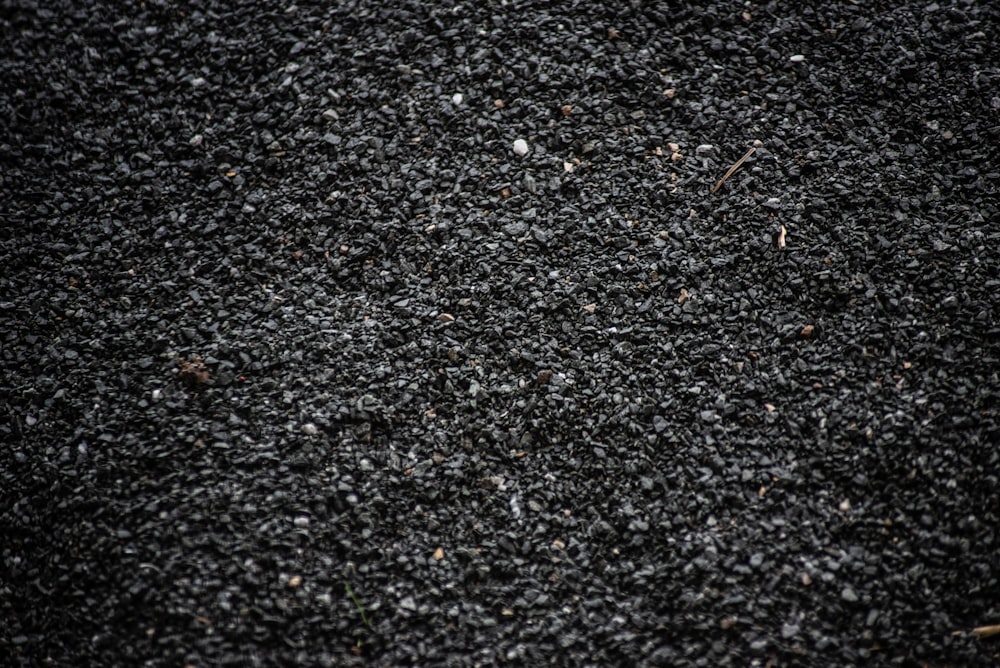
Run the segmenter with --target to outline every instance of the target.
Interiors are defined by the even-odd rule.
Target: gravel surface
[[[340,2],[0,2],[0,665],[211,666],[329,665],[990,666],[1000,662],[1000,642],[972,629],[1000,623],[1000,299],[1000,8],[991,2],[758,3]]]

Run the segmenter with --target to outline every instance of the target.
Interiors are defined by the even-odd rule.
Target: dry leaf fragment
[[[186,384],[192,387],[203,385],[209,381],[210,375],[201,357],[197,355],[187,358],[178,358],[177,363],[177,368],[178,378]]]
[[[802,329],[799,334],[804,338],[810,338],[814,335],[815,331],[815,326],[811,324],[806,324]]]
[[[690,295],[685,288],[681,288],[680,292],[676,300],[679,305],[682,305],[691,299]]]
[[[433,556],[434,560],[441,561],[446,556],[442,547],[439,547],[434,551]]]
[[[786,245],[786,229],[784,225],[781,225],[777,236],[776,245],[779,250],[783,250]]]
[[[437,317],[441,322],[448,323],[455,321],[455,317],[448,313],[442,313]]]
[[[564,117],[569,117],[573,110],[573,105],[566,104],[561,106],[561,111]]]

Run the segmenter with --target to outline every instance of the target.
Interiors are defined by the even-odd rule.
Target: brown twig
[[[717,192],[726,180],[730,178],[741,165],[754,153],[756,149],[755,147],[751,147],[725,174],[714,186],[711,191],[713,193]]]
[[[979,638],[988,638],[993,636],[1000,635],[1000,625],[989,625],[987,626],[981,626],[973,629],[972,634]]]

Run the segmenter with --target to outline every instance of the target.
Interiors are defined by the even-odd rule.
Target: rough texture
[[[788,3],[681,3],[419,2],[3,2],[0,17],[0,562],[0,663],[7,665],[542,665],[996,665],[1000,646],[969,631],[1000,622],[998,363],[1000,92],[998,9],[990,2],[819,3],[817,10]],[[712,187],[756,141],[756,152],[713,194]]]

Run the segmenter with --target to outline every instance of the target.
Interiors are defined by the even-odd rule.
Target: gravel
[[[0,529],[0,663],[7,665],[659,665],[664,666],[997,665],[1000,645],[972,629],[1000,623],[1000,417],[999,9],[987,2],[842,4],[797,8],[784,3],[485,3],[47,2],[11,1],[0,12]]]

